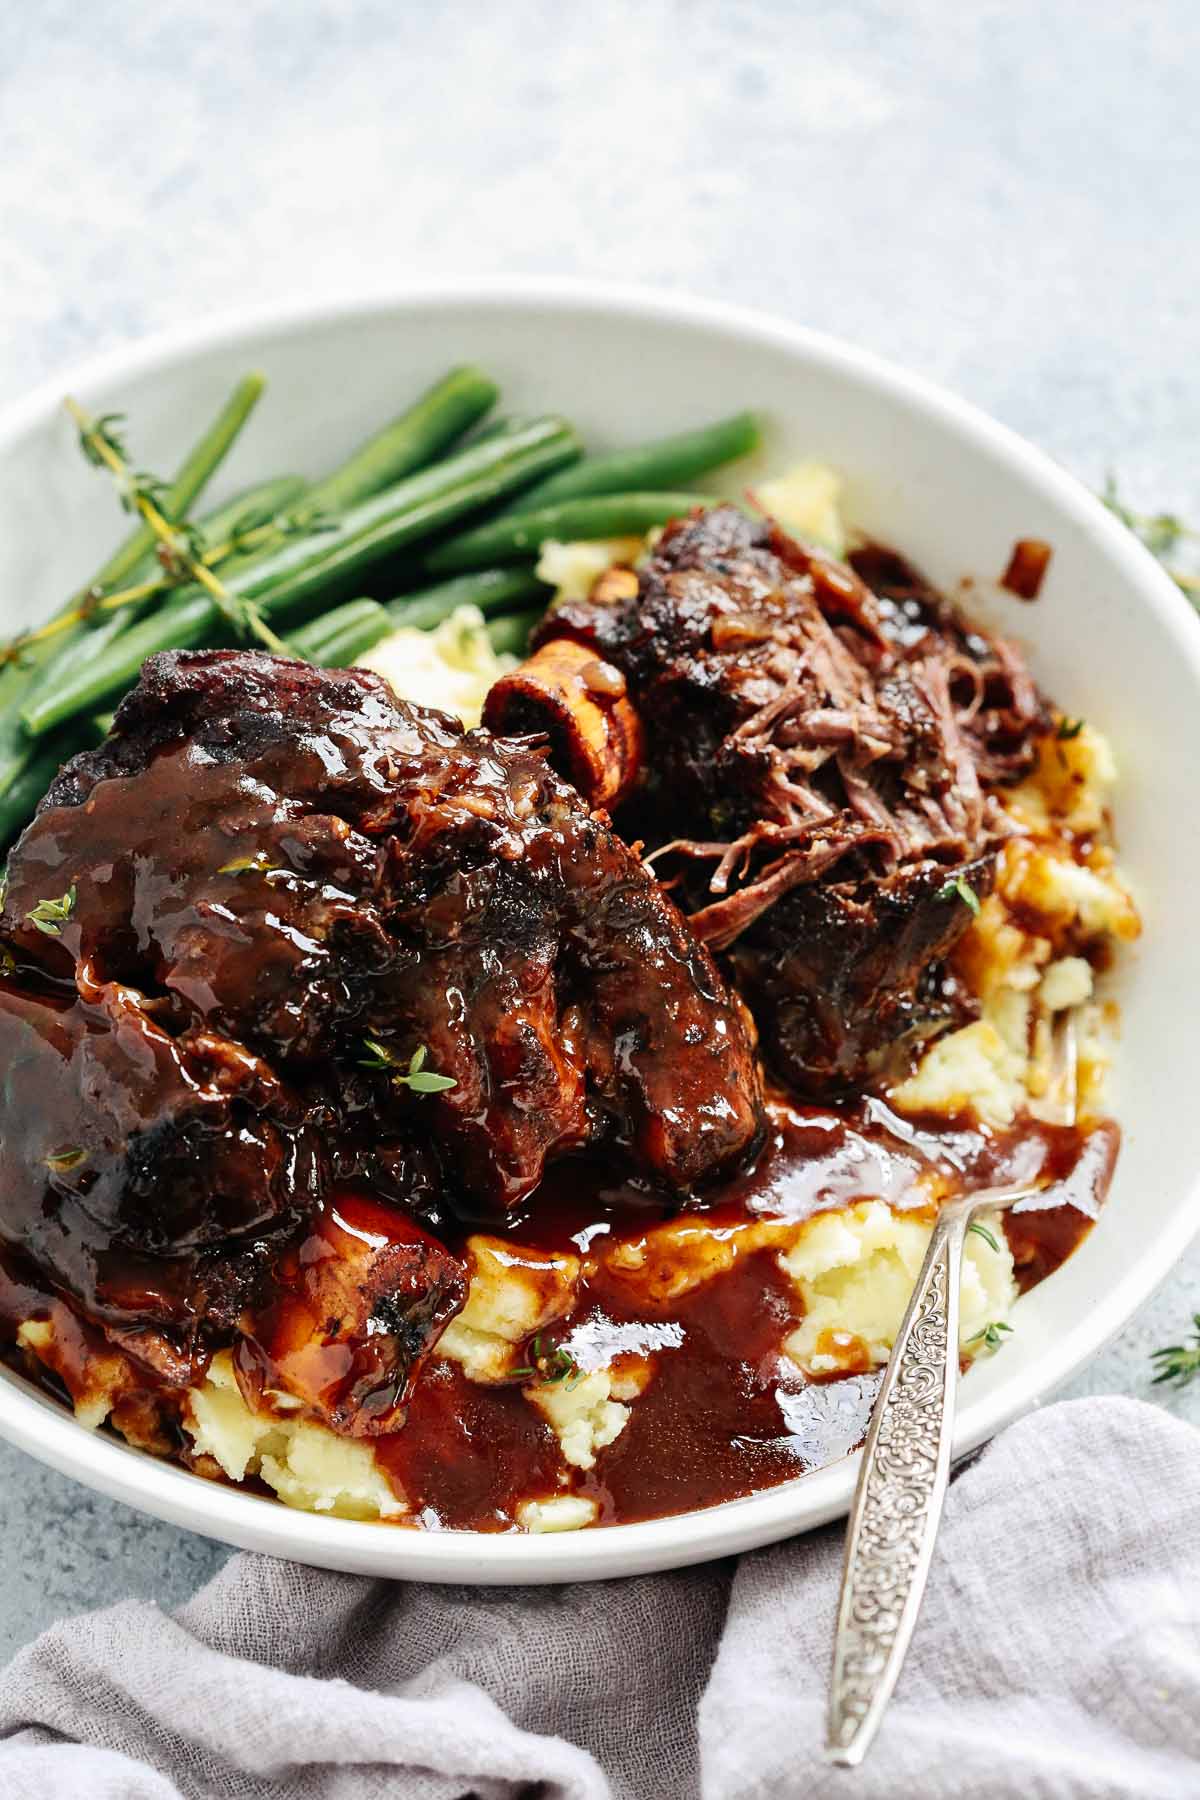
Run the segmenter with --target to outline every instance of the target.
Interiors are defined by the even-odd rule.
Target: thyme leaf
[[[399,1075],[394,1078],[397,1083],[407,1085],[412,1091],[422,1093],[433,1093],[447,1091],[457,1086],[455,1078],[432,1072],[422,1072],[418,1071]]]
[[[202,553],[203,547],[195,524],[164,511],[166,488],[158,477],[131,468],[123,440],[115,428],[123,416],[114,413],[93,418],[69,396],[64,403],[76,425],[83,454],[93,465],[106,467],[113,477],[124,509],[141,517],[154,535],[158,560],[165,573],[173,579],[193,581],[203,587],[234,632],[244,640],[255,639],[265,648],[283,656],[292,654],[266,622],[257,603],[231,593],[213,573]]]
[[[419,1093],[434,1093],[446,1091],[457,1086],[457,1079],[426,1069],[427,1051],[425,1045],[419,1045],[413,1052],[406,1067],[392,1049],[375,1039],[368,1037],[363,1040],[368,1055],[359,1063],[362,1067],[390,1072],[393,1084],[407,1086],[411,1091]]]
[[[1189,525],[1179,515],[1170,512],[1142,513],[1129,506],[1121,496],[1114,476],[1110,471],[1100,497],[1103,503],[1163,565],[1167,573],[1193,602],[1200,608],[1200,575],[1181,568],[1168,560],[1184,542],[1200,540],[1200,531]]]
[[[573,1354],[561,1344],[546,1344],[540,1336],[535,1336],[529,1346],[529,1362],[509,1371],[514,1378],[537,1381],[546,1385],[565,1383],[567,1391],[572,1390],[583,1377],[583,1372]]]
[[[1152,1353],[1152,1360],[1157,1370],[1152,1384],[1156,1385],[1170,1381],[1177,1386],[1183,1386],[1200,1372],[1200,1312],[1193,1316],[1194,1331],[1188,1344],[1162,1347]]]
[[[964,877],[960,875],[950,879],[939,889],[936,897],[940,900],[949,900],[956,897],[966,905],[977,918],[980,913],[980,901],[974,890]]]
[[[968,1233],[974,1233],[987,1243],[994,1252],[999,1253],[1000,1245],[992,1231],[980,1221],[971,1221],[967,1228]]]
[[[989,1321],[982,1329],[965,1342],[967,1349],[976,1344],[991,1351],[995,1351],[1001,1346],[1004,1334],[1011,1334],[1013,1329],[1010,1325],[1003,1321]]]
[[[26,915],[27,920],[46,936],[56,937],[60,935],[63,923],[70,917],[76,901],[76,888],[73,883],[66,893],[58,898],[39,901]]]

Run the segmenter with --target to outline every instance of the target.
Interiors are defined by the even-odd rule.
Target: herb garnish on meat
[[[428,1052],[424,1045],[418,1046],[412,1055],[406,1069],[402,1067],[400,1060],[388,1047],[371,1038],[365,1038],[364,1043],[369,1055],[360,1063],[363,1068],[392,1070],[393,1084],[408,1086],[413,1092],[430,1093],[446,1091],[457,1086],[456,1079],[424,1068]]]
[[[945,883],[938,891],[937,898],[941,900],[948,900],[957,896],[977,917],[980,912],[980,900],[970,884],[963,876],[956,876]]]
[[[76,898],[76,888],[73,883],[66,893],[58,898],[41,900],[25,914],[28,921],[45,935],[55,937],[60,935],[63,923],[70,917]]]

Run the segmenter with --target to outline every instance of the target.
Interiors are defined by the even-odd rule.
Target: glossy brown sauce
[[[628,1424],[581,1486],[599,1502],[601,1522],[657,1517],[708,1506],[776,1484],[803,1472],[777,1399],[788,1384],[778,1346],[800,1318],[795,1291],[771,1253],[760,1251],[739,1259],[729,1272],[669,1307],[669,1320],[680,1328],[681,1344],[658,1352],[656,1371],[644,1393],[633,1403]],[[621,1316],[609,1297],[609,1316]]]
[[[569,1344],[583,1372],[633,1355],[648,1358],[653,1370],[622,1431],[572,1487],[595,1501],[603,1525],[664,1516],[714,1505],[794,1478],[846,1454],[862,1439],[879,1384],[878,1371],[813,1382],[781,1354],[780,1345],[800,1318],[800,1300],[772,1250],[751,1250],[688,1294],[655,1304],[600,1259],[621,1240],[638,1240],[665,1217],[661,1200],[635,1181],[616,1177],[601,1158],[581,1155],[558,1162],[531,1198],[508,1219],[462,1224],[461,1240],[480,1227],[525,1246],[584,1255],[584,1272],[573,1313],[546,1336]],[[879,1196],[897,1209],[929,1210],[928,1176],[940,1171],[947,1194],[1010,1182],[1041,1184],[1037,1203],[1004,1216],[1022,1291],[1054,1271],[1085,1235],[1103,1204],[1119,1145],[1119,1129],[1107,1120],[1085,1130],[1024,1120],[1006,1132],[988,1132],[968,1122],[906,1120],[869,1096],[846,1107],[776,1105],[768,1143],[750,1170],[673,1217],[730,1231],[762,1219],[803,1220],[819,1210]],[[512,1530],[520,1502],[563,1492],[558,1440],[519,1384],[483,1386],[435,1356],[416,1383],[404,1430],[373,1439],[383,1466],[426,1529]],[[332,1200],[294,1256],[298,1271],[319,1260],[329,1232],[402,1236],[408,1227],[394,1208],[365,1196],[346,1194]],[[295,1385],[287,1354],[289,1307],[306,1305],[299,1291],[279,1297],[277,1337],[266,1360],[261,1343],[238,1353],[243,1375],[256,1390],[269,1385],[273,1370]],[[11,1340],[21,1318],[44,1314],[54,1300],[34,1275],[11,1262],[0,1283],[0,1323]],[[327,1368],[313,1364],[309,1319],[294,1334],[309,1346],[303,1384],[311,1390],[345,1376],[334,1345]],[[75,1339],[80,1359],[95,1351],[86,1331]]]
[[[779,1348],[800,1317],[799,1298],[772,1251],[753,1251],[684,1297],[653,1305],[599,1260],[584,1277],[572,1316],[548,1335],[569,1341],[581,1369],[605,1366],[625,1353],[649,1355],[654,1373],[631,1407],[627,1425],[573,1488],[598,1503],[600,1524],[630,1522],[711,1506],[796,1477],[850,1452],[864,1434],[880,1379],[878,1372],[813,1382],[805,1379]],[[880,1101],[869,1099],[844,1109],[790,1106],[777,1112],[771,1139],[752,1170],[683,1215],[729,1230],[759,1217],[802,1219],[824,1207],[877,1196],[900,1208],[928,1209],[918,1176],[935,1168],[953,1176],[953,1192],[1016,1181],[1046,1184],[1036,1207],[1007,1215],[1005,1224],[1023,1290],[1053,1271],[1091,1228],[1111,1179],[1120,1133],[1107,1121],[1085,1131],[1026,1120],[1008,1133],[902,1120]],[[511,1529],[519,1502],[560,1492],[558,1441],[518,1386],[481,1387],[449,1363],[433,1361],[417,1384],[405,1431],[377,1440],[383,1462],[426,1528]],[[586,1254],[641,1235],[664,1215],[635,1183],[615,1181],[599,1160],[579,1157],[557,1164],[532,1199],[500,1229],[522,1245]]]
[[[431,1361],[415,1387],[406,1430],[378,1441],[376,1452],[398,1490],[405,1495],[420,1523],[428,1528],[508,1529],[521,1499],[555,1494],[560,1463],[558,1441],[538,1411],[527,1403],[519,1386],[485,1387],[466,1378],[455,1364]]]

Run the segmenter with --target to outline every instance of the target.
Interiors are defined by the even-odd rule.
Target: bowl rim
[[[814,1527],[846,1513],[857,1475],[858,1453],[786,1484],[702,1511],[567,1534],[426,1532],[297,1511],[277,1501],[210,1482],[78,1424],[68,1412],[13,1371],[0,1371],[0,1436],[52,1467],[142,1512],[235,1545],[320,1566],[406,1579],[518,1584],[606,1578],[676,1567],[740,1552]],[[634,285],[542,276],[461,276],[231,310],[162,331],[78,364],[0,410],[0,452],[54,416],[65,391],[82,394],[163,371],[263,331],[284,339],[328,326],[414,311],[516,305],[535,313],[606,314],[706,330],[822,366],[952,430],[1038,485],[1079,530],[1093,539],[1140,604],[1159,616],[1200,693],[1200,620],[1154,558],[1076,477],[1004,424],[923,377],[835,337],[750,308]],[[1036,1368],[958,1411],[953,1453],[962,1456],[1044,1399],[1098,1353],[1164,1279],[1200,1228],[1200,1170],[1167,1222],[1129,1271],[1053,1343]]]

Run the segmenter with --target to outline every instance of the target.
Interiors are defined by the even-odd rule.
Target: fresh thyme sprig
[[[58,937],[61,933],[62,927],[73,911],[76,899],[76,888],[73,883],[60,898],[40,900],[26,915],[27,920],[44,935]]]
[[[266,622],[256,603],[230,593],[208,565],[197,527],[190,521],[169,516],[164,510],[165,485],[153,475],[132,469],[118,430],[122,415],[108,414],[93,418],[69,395],[64,404],[78,427],[80,446],[90,463],[107,468],[114,478],[125,510],[138,513],[155,536],[159,561],[170,581],[192,580],[204,588],[238,637],[257,639],[262,645],[278,654],[291,654]]]
[[[406,1069],[392,1050],[375,1039],[368,1037],[363,1040],[368,1053],[359,1065],[365,1068],[389,1070],[394,1085],[405,1086],[418,1093],[433,1093],[446,1091],[457,1086],[457,1079],[426,1069],[427,1051],[424,1045],[418,1046],[411,1056]]]
[[[982,1329],[965,1342],[968,1349],[975,1344],[994,1352],[1002,1345],[1004,1334],[1011,1334],[1013,1329],[1010,1325],[1003,1321],[989,1321]]]
[[[960,875],[946,881],[938,891],[936,898],[940,900],[949,900],[956,897],[969,907],[972,913],[978,917],[980,913],[980,901],[974,890],[964,877]]]
[[[87,460],[95,467],[106,467],[114,476],[123,510],[140,515],[156,536],[159,561],[168,574],[179,576],[184,572],[184,553],[196,558],[202,553],[196,527],[191,521],[173,516],[167,511],[167,484],[149,472],[132,469],[128,452],[119,428],[126,422],[123,413],[107,413],[91,418],[70,396],[63,402],[78,427],[80,446]]]
[[[1185,540],[1200,541],[1200,530],[1190,526],[1176,514],[1165,512],[1147,514],[1136,511],[1121,498],[1114,475],[1109,472],[1101,498],[1104,504],[1142,543],[1162,563],[1173,580],[1196,604],[1200,606],[1200,575],[1182,569],[1167,561]]]
[[[1194,1331],[1189,1342],[1185,1344],[1167,1346],[1153,1352],[1152,1360],[1157,1367],[1153,1385],[1170,1381],[1182,1387],[1200,1372],[1200,1312],[1193,1316]]]
[[[159,560],[161,572],[153,578],[107,593],[94,587],[85,591],[77,605],[38,627],[19,633],[0,648],[0,667],[7,663],[21,663],[32,646],[50,639],[99,614],[128,607],[167,592],[195,578],[190,569],[170,571]],[[338,521],[317,513],[307,517],[297,513],[280,513],[267,520],[233,529],[226,538],[204,550],[195,560],[211,571],[233,557],[268,547],[274,549],[289,537],[336,530]],[[294,648],[286,653],[296,656]]]
[[[564,1383],[568,1391],[574,1388],[583,1377],[583,1372],[573,1354],[562,1345],[545,1345],[541,1336],[534,1336],[529,1347],[530,1363],[511,1369],[510,1374],[515,1378],[538,1381],[548,1385]]]

